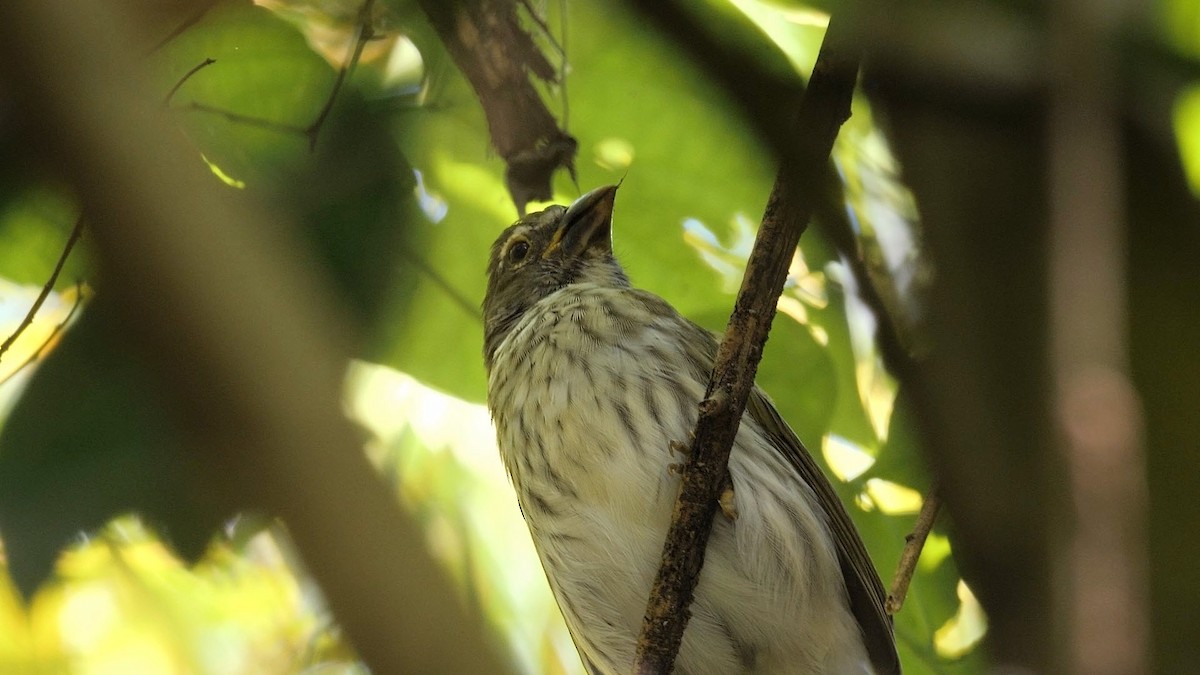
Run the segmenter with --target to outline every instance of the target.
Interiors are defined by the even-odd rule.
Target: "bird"
[[[523,217],[503,231],[491,246],[483,305],[487,403],[496,431],[499,451],[551,589],[587,671],[595,675],[631,673],[642,620],[678,492],[680,453],[692,435],[718,346],[717,337],[681,315],[665,299],[634,286],[612,252],[612,227],[617,185],[593,189],[568,206],[554,205]],[[849,516],[817,463],[758,386],[752,389],[729,459],[729,481],[714,522],[674,672],[682,675],[900,673],[891,618],[885,610],[883,585]]]

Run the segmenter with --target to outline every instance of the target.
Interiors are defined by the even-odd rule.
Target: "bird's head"
[[[617,186],[604,186],[585,194],[568,207],[556,205],[524,217],[503,231],[492,246],[487,272],[488,280],[483,306],[485,341],[484,360],[490,366],[496,349],[526,311],[543,298],[571,284],[586,283],[617,287],[629,286],[629,282],[613,255],[611,243],[612,214]]]

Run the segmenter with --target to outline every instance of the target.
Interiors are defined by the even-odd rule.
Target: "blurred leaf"
[[[8,546],[13,577],[25,593],[48,573],[58,549],[79,533],[95,529],[117,514],[134,510],[164,529],[186,558],[193,559],[234,507],[210,503],[197,476],[192,440],[176,426],[157,383],[136,358],[135,346],[126,344],[120,322],[104,303],[104,286],[100,278],[99,297],[41,368],[0,434],[0,526]],[[353,93],[344,93],[323,131],[314,156],[303,138],[199,113],[185,113],[198,152],[226,172],[246,178],[246,190],[230,190],[229,197],[265,204],[301,227],[296,234],[310,239],[323,266],[312,273],[326,276],[343,295],[344,305],[363,327],[370,327],[386,302],[390,311],[402,314],[406,295],[385,292],[396,283],[407,222],[414,218],[413,172],[396,149],[390,130],[377,115],[369,115]],[[201,23],[169,44],[159,65],[187,64],[199,54],[226,54],[228,70],[202,69],[184,88],[206,81],[207,102],[289,123],[312,117],[323,102],[330,71],[293,28],[271,14],[244,3],[229,2],[212,9]],[[13,208],[35,210],[47,198],[34,190],[31,200]]]
[[[879,476],[914,488],[923,492],[927,489],[929,479],[916,434],[916,421],[912,418],[911,401],[902,387],[898,393],[890,427],[888,440],[879,452],[875,463],[864,478]]]
[[[188,72],[209,58],[216,62],[194,73],[172,96],[170,106],[178,121],[206,158],[231,178],[251,184],[272,179],[281,168],[297,164],[309,154],[308,141],[302,131],[315,121],[333,86],[335,73],[328,63],[311,49],[301,34],[290,24],[266,10],[242,0],[223,0],[207,11],[201,20],[152,55],[149,61],[153,76],[150,86],[166,96]],[[195,110],[194,105],[206,106],[222,112]],[[256,121],[229,119],[224,112]]]
[[[134,359],[102,299],[93,303],[40,368],[0,432],[0,522],[13,580],[27,597],[50,572],[60,549],[80,534],[98,528],[115,515],[133,510],[152,514],[184,556],[192,559],[200,553],[222,516],[214,503],[206,501],[191,476],[196,470],[185,452],[176,424],[160,405],[161,393],[143,366]]]
[[[41,286],[48,280],[55,263],[62,252],[78,216],[77,207],[60,191],[46,185],[32,185],[27,177],[14,177],[12,183],[0,175],[0,277],[19,283]],[[56,284],[57,289],[66,288],[89,276],[90,266],[84,246],[77,246],[67,260]]]

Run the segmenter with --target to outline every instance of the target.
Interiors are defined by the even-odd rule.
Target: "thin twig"
[[[846,222],[838,223],[832,220],[819,220],[817,226],[846,262],[855,279],[859,297],[876,318],[876,342],[885,367],[914,398],[920,400],[924,398],[921,391],[922,384],[917,376],[918,364],[905,344],[897,323],[870,273],[857,239]],[[901,609],[927,536],[941,503],[938,484],[936,477],[924,496],[923,507],[913,532],[907,538],[885,607],[889,614],[895,614]],[[919,406],[918,415],[927,415],[928,406]],[[926,515],[926,509],[930,510],[927,524],[922,520]]]
[[[11,346],[30,325],[54,286],[70,253],[82,234],[84,221],[82,213],[77,219],[64,247],[49,278],[19,326],[0,346],[0,361]]]
[[[520,0],[519,4],[524,7],[531,20],[538,26],[550,45],[565,61],[566,55],[565,47],[557,42],[553,34],[545,20],[537,13],[528,0]],[[564,20],[565,22],[565,13],[563,15]]]
[[[244,124],[282,133],[302,136],[308,140],[310,151],[314,151],[321,131],[329,116],[348,77],[359,61],[367,43],[375,37],[372,18],[375,0],[364,0],[359,12],[355,41],[346,61],[339,69],[332,89],[313,122],[304,127],[292,125],[241,114],[198,102],[192,102],[182,107],[189,110],[219,115],[232,122]],[[183,82],[198,70],[211,63],[211,59],[188,73],[168,96],[168,101]]]
[[[859,50],[851,48],[839,18],[830,23],[807,91],[801,103],[798,122],[768,202],[726,333],[721,343],[700,412],[663,551],[663,559],[652,588],[638,643],[634,672],[641,675],[670,673],[689,617],[689,608],[701,567],[731,449],[747,401],[793,253],[812,213],[816,195],[811,188],[824,168],[841,124],[848,118],[860,61]]]
[[[321,130],[326,121],[347,78],[359,61],[366,44],[374,37],[373,13],[375,0],[364,0],[359,12],[356,30],[356,39],[347,60],[339,70],[333,87],[324,105],[314,121],[303,131],[308,139],[310,151],[315,151],[317,141]]]
[[[941,503],[936,484],[930,486],[911,532],[906,538],[906,542],[900,557],[885,605],[886,612],[891,615],[897,614],[904,604],[913,575],[925,543],[940,509]]]
[[[175,84],[164,98],[163,105],[167,106],[180,88],[193,76],[201,70],[215,63],[217,61],[211,57],[206,59],[186,72]]]
[[[216,4],[216,0],[211,0],[186,19],[166,36],[150,49],[146,52],[146,56],[153,54],[181,35],[188,29],[199,22],[212,7]]]
[[[0,386],[4,385],[25,369],[41,358],[47,348],[69,323],[75,315],[83,300],[82,281],[76,281],[76,296],[75,301],[65,318],[55,326],[39,347],[18,367],[0,379]]]
[[[243,124],[281,133],[308,137],[308,128],[285,124],[275,121],[233,112],[225,109],[194,101],[180,107],[186,110],[213,114],[221,116],[231,122]]]
[[[427,261],[406,246],[402,246],[397,249],[398,255],[447,295],[453,303],[458,306],[469,316],[482,324],[482,317],[478,305],[470,300],[464,293],[453,285],[446,277]]]

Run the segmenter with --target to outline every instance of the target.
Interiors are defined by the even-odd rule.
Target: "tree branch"
[[[799,117],[790,147],[794,148],[781,168],[771,194],[727,329],[719,348],[681,480],[681,487],[664,547],[662,563],[652,588],[638,643],[634,672],[645,675],[670,672],[679,648],[703,558],[729,456],[755,376],[762,351],[794,251],[812,213],[815,197],[812,187],[824,169],[839,128],[848,117],[860,61],[859,52],[848,44],[839,21],[833,21],[828,29],[809,86],[800,105]]]
[[[924,545],[940,509],[941,503],[935,482],[927,491],[912,532],[906,536],[906,542],[901,554],[885,605],[886,612],[893,615],[899,612],[906,598],[909,587]]]
[[[211,58],[206,58],[198,64],[187,71],[175,84],[164,98],[163,105],[168,106],[175,95],[184,84],[196,74],[200,71],[216,62],[216,60]]]
[[[310,152],[315,150],[319,136],[348,78],[358,63],[366,45],[374,36],[374,11],[376,0],[364,0],[358,12],[355,38],[345,62],[339,67],[332,89],[313,121],[307,126],[301,127],[238,113],[193,101],[181,108],[188,110],[218,115],[234,123],[244,124],[286,134],[303,136],[308,142]],[[167,96],[168,103],[181,85],[198,71],[216,61],[207,59],[184,75]],[[176,30],[183,31],[196,22],[192,21]],[[199,20],[203,13],[194,18]]]
[[[558,74],[517,19],[515,0],[452,1],[448,0],[420,0],[420,5],[452,57],[473,88],[483,107],[493,145],[506,163],[506,183],[517,210],[523,215],[527,201],[550,199],[551,179],[557,168],[566,168],[573,179],[577,140],[560,128],[529,78],[531,73],[548,82],[556,81]]]
[[[751,57],[731,49],[727,44],[713,38],[707,28],[690,13],[672,2],[654,2],[647,0],[626,0],[653,23],[728,93],[760,136],[783,162],[795,155],[787,121],[773,102],[802,94],[803,88],[798,83],[779,82],[774,74],[765,70]],[[839,201],[833,204],[823,201],[817,204],[815,226],[834,246],[847,263],[856,281],[861,298],[876,317],[876,338],[885,366],[916,402],[916,412],[921,428],[928,431],[937,425],[928,415],[929,399],[916,362],[902,336],[897,319],[892,313],[870,274],[855,235]],[[812,186],[838,180],[825,162],[821,173],[813,178]],[[935,487],[927,491],[925,500],[941,504]]]

